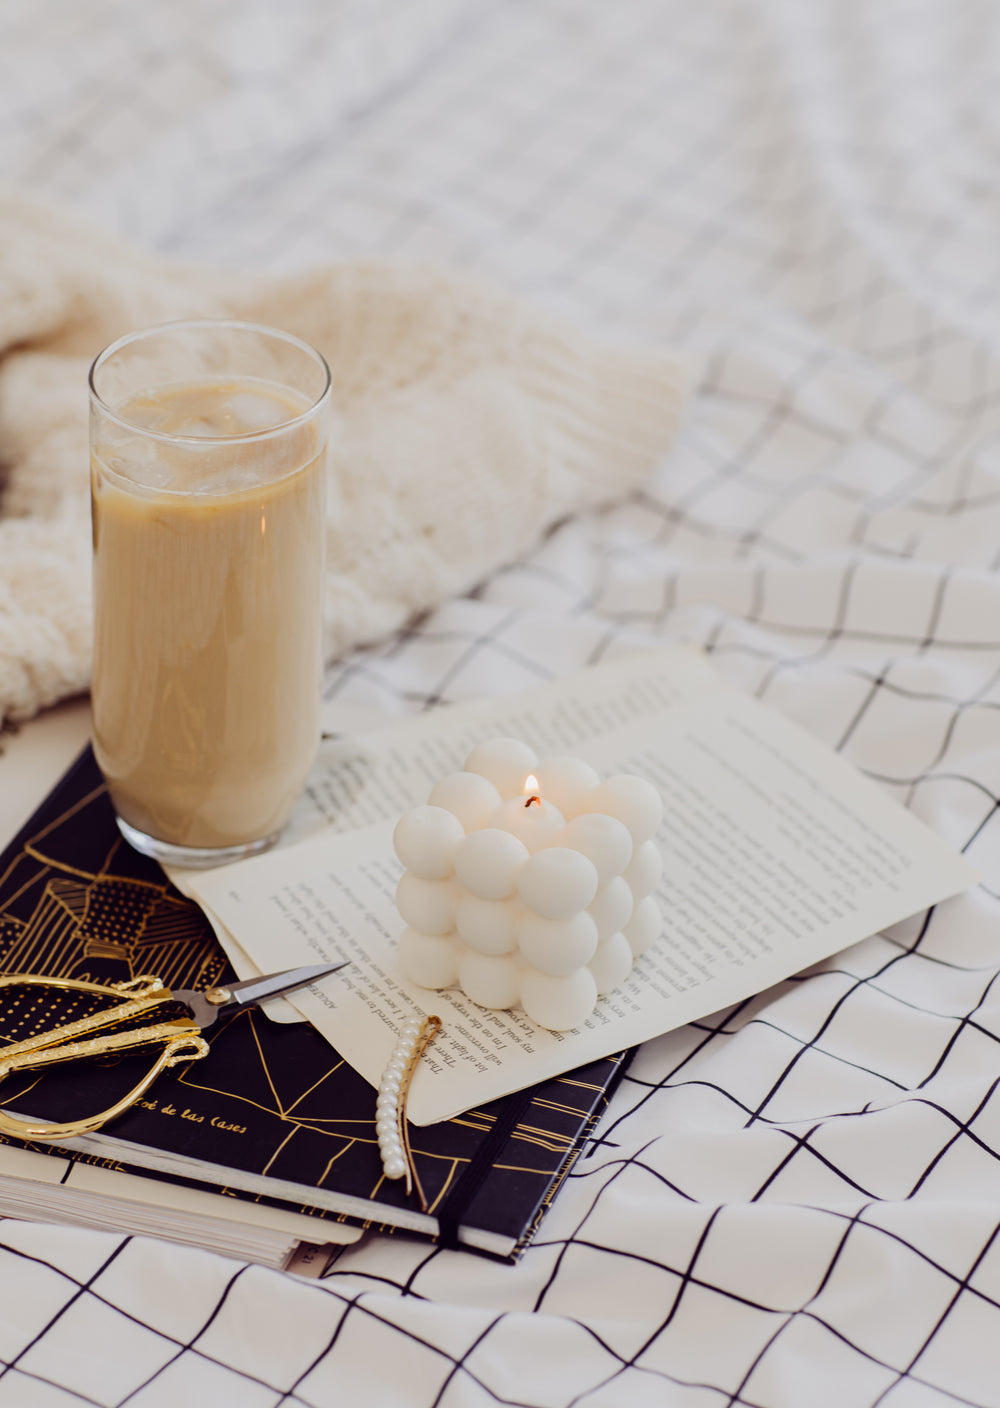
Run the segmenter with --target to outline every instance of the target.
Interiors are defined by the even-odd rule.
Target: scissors
[[[203,990],[167,988],[159,977],[145,974],[124,982],[109,984],[31,974],[0,975],[0,989],[17,986],[36,986],[76,993],[119,998],[118,1004],[48,1029],[0,1048],[0,1081],[13,1072],[149,1046],[161,1048],[153,1064],[141,1080],[119,1101],[97,1114],[67,1123],[50,1123],[20,1118],[0,1109],[0,1132],[22,1139],[57,1140],[95,1131],[136,1103],[164,1068],[205,1057],[211,1049],[200,1033],[212,1026],[220,1017],[317,982],[346,965],[349,960],[302,967]],[[184,1004],[190,1015],[157,1022],[157,1009],[167,1003]],[[133,1022],[138,1023],[120,1032],[91,1033]]]

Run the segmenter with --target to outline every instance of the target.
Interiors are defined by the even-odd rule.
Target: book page
[[[324,740],[302,794],[277,846],[284,850],[328,827],[344,832],[393,817],[425,801],[434,783],[446,773],[458,770],[476,742],[503,733],[523,738],[542,756],[579,751],[579,745],[641,718],[659,717],[673,705],[719,689],[722,684],[703,655],[686,647],[675,647],[639,652],[567,674],[558,680],[507,696],[466,702],[403,719],[356,736]],[[163,867],[180,892],[201,903],[239,979],[251,978],[263,972],[240,940],[203,901],[197,872],[169,864]],[[268,1016],[277,1021],[303,1021],[302,1013],[281,997],[263,1005]]]
[[[60,1187],[59,1210],[64,1220],[72,1220],[73,1212],[86,1216],[90,1197],[98,1198],[122,1231],[133,1227],[121,1204],[134,1204],[148,1211],[144,1234],[184,1235],[189,1241],[201,1232],[204,1246],[212,1250],[211,1230],[203,1220],[245,1225],[251,1238],[256,1230],[283,1232],[300,1239],[347,1245],[360,1239],[363,1229],[330,1219],[322,1219],[248,1199],[237,1198],[206,1188],[158,1179],[15,1145],[1,1145],[0,1150],[0,1198],[18,1196],[27,1216],[45,1211],[47,1190]],[[75,1201],[77,1191],[85,1196]]]
[[[974,883],[976,875],[963,858],[836,755],[766,707],[722,686],[667,701],[659,710],[578,741],[572,749],[606,774],[623,771],[646,777],[661,789],[667,809],[658,837],[666,867],[657,894],[664,916],[664,932],[618,989],[600,1000],[594,1014],[573,1032],[549,1033],[518,1011],[486,1011],[455,990],[433,992],[406,982],[395,965],[395,944],[404,926],[393,897],[402,870],[390,843],[397,814],[356,832],[328,829],[301,843],[196,878],[193,892],[234,935],[256,964],[266,971],[324,959],[349,958],[352,966],[294,997],[295,1004],[366,1079],[376,1086],[402,1020],[413,1012],[437,1013],[445,1024],[414,1075],[408,1114],[417,1125],[440,1120],[722,1009]],[[424,801],[431,782],[457,765],[438,737],[425,749],[411,742],[408,774],[423,780],[402,806]]]
[[[407,718],[360,735],[325,741],[280,845],[293,845],[327,824],[345,832],[389,817],[396,821],[403,811],[426,802],[429,791],[443,775],[459,769],[476,742],[505,733],[522,739],[543,756],[580,752],[580,746],[643,719],[660,718],[673,706],[723,687],[704,656],[681,646],[623,657],[578,671],[532,689],[507,696],[452,705]]]

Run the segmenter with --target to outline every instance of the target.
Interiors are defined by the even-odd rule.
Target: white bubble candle
[[[520,740],[496,737],[473,748],[463,770],[443,778],[431,791],[428,804],[405,813],[396,827],[393,844],[406,871],[397,889],[397,907],[407,926],[399,940],[398,961],[404,975],[419,986],[437,989],[458,986],[475,1003],[491,1009],[520,1007],[538,1024],[556,1031],[577,1027],[593,1010],[599,997],[623,983],[636,959],[659,937],[663,922],[653,895],[663,864],[653,836],[662,817],[661,796],[647,780],[626,774],[603,779],[587,762],[569,756],[541,760]]]

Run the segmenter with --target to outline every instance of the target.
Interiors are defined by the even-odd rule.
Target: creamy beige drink
[[[322,420],[308,416],[312,400],[261,379],[206,376],[129,395],[92,438],[95,617],[93,703],[95,752],[119,817],[144,838],[199,852],[254,847],[273,838],[286,820],[313,760],[319,735],[325,441]]]

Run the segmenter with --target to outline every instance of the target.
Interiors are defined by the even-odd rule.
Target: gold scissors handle
[[[162,1047],[151,1068],[125,1096],[104,1111],[63,1124],[22,1119],[0,1109],[0,1132],[19,1138],[54,1140],[92,1132],[120,1114],[139,1099],[163,1070],[181,1061],[201,1059],[209,1052],[208,1043],[201,1037],[199,1024],[187,1017],[95,1036],[90,1034],[143,1016],[174,997],[158,977],[144,975],[123,983],[105,985],[79,980],[45,977],[29,974],[0,975],[0,988],[15,986],[36,986],[121,998],[117,1005],[44,1031],[0,1049],[0,1081],[13,1072],[153,1045]]]

